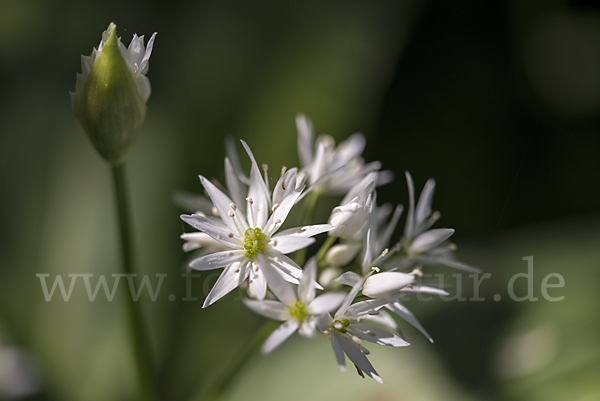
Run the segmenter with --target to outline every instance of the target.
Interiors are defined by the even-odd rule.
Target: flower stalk
[[[153,372],[149,342],[145,334],[140,307],[133,299],[128,291],[126,296],[128,323],[133,347],[139,387],[139,399],[145,401],[157,401],[156,392],[154,387]],[[112,166],[114,190],[116,201],[121,247],[122,265],[124,274],[135,274],[135,269],[133,238],[126,177],[124,165]]]

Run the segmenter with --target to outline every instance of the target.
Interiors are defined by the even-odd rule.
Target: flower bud
[[[349,243],[342,243],[332,246],[328,251],[325,257],[325,261],[330,265],[335,266],[345,266],[351,262],[358,254],[363,245],[359,242],[351,242]]]
[[[414,275],[398,272],[382,272],[371,275],[367,278],[364,284],[362,294],[372,298],[382,298],[391,295],[406,286],[414,282]]]
[[[89,57],[82,56],[82,74],[77,74],[76,92],[70,94],[74,113],[81,123],[96,149],[105,160],[114,165],[123,163],[143,123],[146,111],[146,102],[150,94],[150,84],[145,76],[156,33],[149,40],[147,48],[144,48],[143,37],[134,36],[129,48],[125,48],[116,34],[116,25],[112,22],[104,33],[100,44]]]

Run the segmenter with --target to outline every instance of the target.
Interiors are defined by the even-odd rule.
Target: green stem
[[[334,236],[328,236],[326,240],[323,244],[319,250],[316,255],[317,259],[317,264],[320,265],[323,263],[327,252],[331,247],[336,240],[338,238]]]
[[[281,322],[269,320],[265,322],[261,328],[257,331],[255,335],[246,345],[233,359],[229,364],[219,375],[216,379],[211,382],[204,392],[202,392],[200,397],[194,399],[197,401],[216,401],[221,399],[225,392],[258,350],[261,345],[272,332],[279,326]]]
[[[134,351],[134,357],[138,374],[140,399],[146,401],[153,401],[157,399],[155,392],[150,353],[150,349],[147,338],[144,334],[141,312],[139,306],[133,299],[131,294],[127,292],[126,296],[128,320],[130,325],[129,329]],[[121,249],[123,268],[124,273],[129,275],[135,273],[133,250],[133,239],[126,178],[123,164],[112,167],[114,188],[116,198],[121,245]]]
[[[306,226],[311,225],[314,215],[317,203],[319,198],[319,194],[315,192],[311,192],[306,198],[304,210],[303,224],[301,225]],[[298,251],[295,256],[295,261],[299,266],[303,266],[306,259],[306,248]]]

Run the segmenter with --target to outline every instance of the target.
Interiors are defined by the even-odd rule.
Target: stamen
[[[454,243],[449,243],[447,247],[448,247],[448,249],[452,251],[456,251],[457,247],[458,246]]]
[[[389,249],[387,248],[383,250],[381,254],[381,257],[385,257],[389,251]]]
[[[280,219],[276,219],[275,221],[274,219],[274,224],[276,225],[281,223],[281,220]]]
[[[211,212],[212,210],[213,215],[218,216],[219,216],[219,214],[218,209],[214,206],[213,205]]]
[[[414,276],[422,277],[423,275],[423,274],[420,268],[418,267],[416,267],[416,268],[412,270],[412,274],[416,275]]]
[[[368,331],[367,329],[366,334],[370,336],[374,336],[376,335],[373,331],[369,330]]]
[[[231,232],[228,232],[227,235],[229,238],[233,238],[234,236],[235,235]]]
[[[246,200],[251,206],[253,203],[253,199],[251,197],[247,197]]]
[[[235,217],[235,213],[234,215],[233,211],[229,210],[231,211],[228,211],[228,215],[230,218],[234,218]]]
[[[238,208],[237,207],[234,203],[230,203],[230,205],[229,205],[232,210],[234,211]]]
[[[282,188],[285,192],[286,189],[285,186],[285,182],[282,182]]]
[[[204,212],[200,211],[197,211],[193,214],[195,214],[202,217],[206,217],[206,214]]]
[[[353,335],[351,337],[352,341],[358,345],[361,345],[362,342],[357,336]]]
[[[272,208],[272,212],[273,212],[281,205],[278,203],[274,203],[276,204],[273,204]]]
[[[284,175],[287,170],[287,167],[286,166],[282,166],[281,173],[281,175]]]
[[[268,164],[262,164],[262,167],[263,171],[267,171],[268,169]]]
[[[275,240],[273,242],[273,246],[277,246],[278,242],[279,241]]]
[[[374,266],[370,268],[375,272],[378,273],[380,272],[380,269],[378,267]]]

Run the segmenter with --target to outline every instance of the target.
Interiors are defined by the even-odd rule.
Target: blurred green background
[[[329,344],[323,339],[311,342],[295,337],[270,356],[255,358],[226,394],[230,399],[321,400],[342,397],[349,400],[600,400],[600,350],[600,208],[600,9],[594,2],[549,0],[514,1],[312,1],[160,0],[146,1],[2,0],[0,10],[0,399],[61,400],[125,400],[134,394],[132,363],[121,306],[123,299],[89,301],[83,287],[76,285],[70,301],[45,302],[37,274],[116,273],[120,269],[109,172],[72,114],[68,92],[75,89],[75,73],[81,71],[79,54],[89,55],[112,20],[127,45],[133,35],[158,33],[148,75],[153,88],[144,129],[128,161],[141,271],[168,274],[156,303],[143,298],[164,400],[191,400],[240,350],[262,320],[245,309],[234,294],[203,311],[200,304],[216,275],[194,280],[195,302],[182,302],[186,285],[179,277],[186,263],[179,236],[185,229],[172,198],[176,190],[201,191],[197,174],[223,179],[224,137],[245,138],[260,163],[269,163],[273,171],[298,164],[294,115],[300,111],[312,117],[317,133],[329,133],[339,141],[358,131],[367,135],[366,161],[379,160],[398,175],[396,181],[378,190],[379,202],[408,203],[403,171],[410,171],[419,189],[430,176],[438,181],[434,206],[443,213],[438,227],[454,227],[459,259],[492,274],[480,287],[481,302],[412,301],[408,304],[437,342],[431,344],[404,323],[404,334],[413,345],[406,349],[372,349],[371,360],[387,384],[381,385],[338,370]],[[507,286],[512,275],[527,271],[526,256],[534,256],[534,302],[516,302],[508,298]],[[561,273],[565,288],[550,288],[549,295],[565,299],[555,303],[542,299],[540,284],[548,273]],[[458,283],[443,269],[453,292],[471,297],[473,280],[464,274]],[[527,291],[525,278],[515,281],[519,296]],[[166,294],[176,294],[177,301],[169,302]]]

